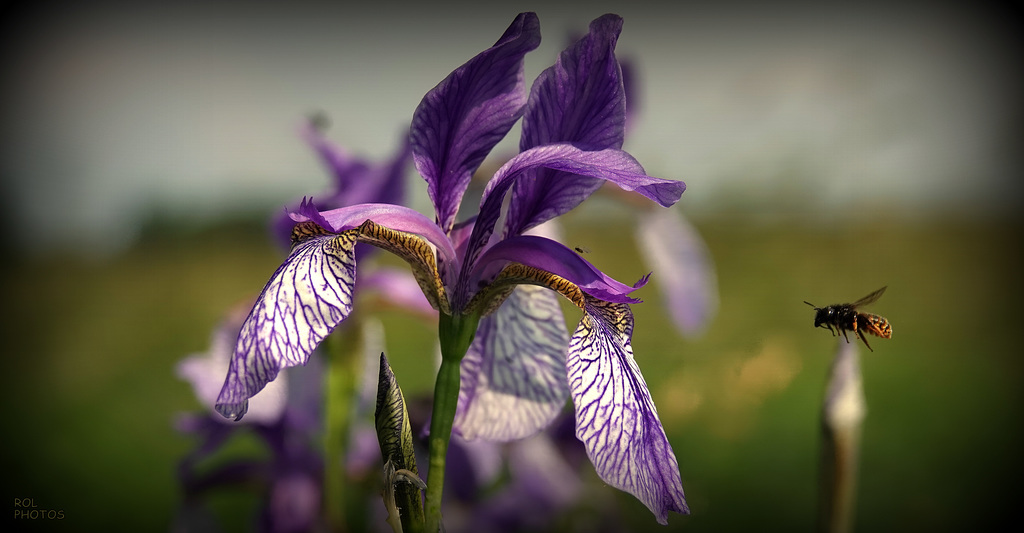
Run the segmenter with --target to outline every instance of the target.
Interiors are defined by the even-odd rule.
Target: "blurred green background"
[[[1021,471],[1022,369],[1019,341],[1021,223],[1017,220],[937,217],[900,218],[886,213],[820,220],[723,212],[694,219],[716,261],[721,300],[720,313],[702,337],[684,340],[670,327],[653,284],[639,291],[646,302],[637,306],[634,348],[679,461],[692,516],[671,515],[666,531],[807,530],[813,527],[816,507],[819,409],[837,339],[812,327],[812,312],[802,300],[822,305],[854,300],[885,284],[890,289],[870,310],[888,317],[894,327],[892,340],[873,339],[874,352],[861,351],[868,411],[864,432],[856,527],[864,531],[959,531],[1020,522],[1012,489]],[[175,378],[173,366],[185,356],[207,349],[211,331],[228,307],[258,291],[283,256],[268,240],[263,222],[252,219],[199,227],[166,220],[149,223],[137,245],[118,255],[99,260],[59,254],[5,259],[3,277],[7,372],[3,466],[7,501],[30,497],[39,508],[64,510],[64,521],[18,521],[17,530],[94,530],[116,525],[137,531],[167,530],[180,500],[174,466],[193,443],[171,429],[176,413],[199,409],[189,385]],[[619,279],[632,280],[644,272],[633,251],[627,221],[595,225],[593,209],[566,216],[567,242],[591,249],[588,259]],[[384,322],[391,332],[387,352],[408,396],[430,388],[434,333],[429,325],[388,312]],[[615,494],[630,530],[650,530],[657,525],[643,506],[627,494]],[[244,498],[221,505],[236,520],[227,530],[248,531],[252,500]]]

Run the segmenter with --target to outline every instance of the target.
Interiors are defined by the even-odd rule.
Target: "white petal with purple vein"
[[[633,325],[632,313],[627,305],[610,303],[588,298],[585,316],[571,339],[567,361],[568,382],[576,409],[576,435],[583,442],[599,476],[609,484],[634,495],[652,511],[659,523],[666,524],[668,510],[688,514],[677,461],[663,429],[645,382],[633,357],[630,341]]]
[[[314,348],[352,311],[352,290],[355,282],[356,268],[353,252],[355,243],[354,233],[347,233],[312,238],[296,246],[289,258],[278,269],[265,287],[241,329],[226,380],[217,402],[217,410],[226,417],[239,419],[245,412],[248,400],[276,377],[282,368],[305,364]]]
[[[507,441],[532,435],[547,426],[563,408],[568,394],[565,378],[565,351],[568,344],[568,335],[556,294],[542,287],[519,285],[495,312],[481,319],[475,339],[461,365],[461,385],[454,429],[462,438]]]

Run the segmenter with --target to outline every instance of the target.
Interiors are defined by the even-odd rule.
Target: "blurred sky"
[[[686,180],[685,208],[708,211],[738,202],[751,209],[790,209],[810,213],[869,206],[916,212],[932,209],[988,212],[1014,209],[1019,191],[1022,75],[1019,2],[1000,9],[984,3],[725,3],[704,6],[633,1],[463,3],[325,2],[87,2],[9,2],[2,7],[0,164],[6,239],[37,248],[115,249],[130,241],[142,221],[156,212],[202,221],[257,206],[268,208],[325,190],[326,176],[295,133],[305,114],[322,109],[332,120],[331,138],[359,153],[378,158],[388,154],[404,131],[421,96],[454,68],[495,41],[519,11],[538,11],[544,38],[541,48],[527,56],[528,81],[552,63],[570,35],[583,33],[590,20],[608,11],[625,17],[618,57],[634,61],[641,77],[640,116],[625,145],[653,175]]]

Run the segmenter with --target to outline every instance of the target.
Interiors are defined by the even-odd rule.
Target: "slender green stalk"
[[[435,387],[429,442],[429,465],[425,506],[426,522],[426,532],[433,533],[439,531],[441,524],[441,498],[443,491],[446,457],[458,400],[460,381],[460,363],[474,338],[479,320],[479,315],[447,315],[441,314],[439,322],[439,338],[441,346],[442,360]]]
[[[324,504],[330,529],[334,531],[346,530],[348,526],[347,513],[346,488],[349,484],[346,475],[344,461],[348,439],[351,414],[351,402],[354,397],[356,384],[354,364],[358,362],[357,351],[361,345],[360,328],[355,324],[347,324],[348,327],[340,328],[327,338],[326,343],[328,360],[325,399],[325,419],[324,446],[325,450],[324,495]]]

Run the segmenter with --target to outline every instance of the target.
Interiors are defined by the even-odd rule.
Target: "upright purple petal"
[[[501,140],[520,117],[526,100],[524,92],[523,57],[540,44],[539,20],[534,13],[523,13],[518,16],[494,46],[482,52],[461,66],[425,95],[414,114],[410,138],[416,167],[428,184],[428,193],[435,207],[438,225],[446,232],[452,227],[463,195],[473,174],[493,147]]]
[[[347,233],[311,238],[297,246],[268,282],[241,328],[225,382],[216,403],[216,410],[227,418],[240,419],[246,412],[249,399],[276,377],[282,368],[305,364],[313,350],[351,311],[356,272],[354,257],[355,238]]]
[[[715,314],[718,303],[717,283],[712,260],[705,244],[696,230],[679,212],[671,209],[653,209],[640,214],[636,237],[646,263],[654,272],[652,279],[660,288],[673,321],[684,334],[695,334],[701,331]]]
[[[565,350],[568,343],[568,335],[557,296],[545,288],[523,285],[516,288],[495,312],[481,319],[475,338],[461,364],[461,384],[454,429],[457,434],[466,439],[482,438],[487,440],[508,441],[533,435],[548,425],[562,409],[568,396],[568,388],[565,379]]]
[[[616,15],[606,15],[591,22],[590,33],[562,52],[556,64],[543,72],[534,83],[523,119],[523,131],[519,147],[523,151],[546,144],[569,143],[586,150],[618,149],[622,147],[626,109],[622,77],[614,51],[623,20]],[[602,180],[545,168],[530,171],[531,179],[518,180],[514,188],[504,235],[519,234],[531,227],[569,211],[604,184]]]
[[[362,203],[381,203],[402,204],[405,196],[405,169],[411,155],[411,150],[407,137],[402,138],[400,143],[390,158],[379,163],[367,161],[347,154],[342,148],[325,137],[322,126],[311,120],[301,129],[301,134],[320,158],[329,175],[333,178],[333,186],[324,205],[330,208],[341,207]]]
[[[373,167],[373,172],[367,179],[373,183],[373,187],[369,188],[363,198],[354,195],[346,199],[349,204],[374,202],[396,204],[405,204],[407,184],[406,179],[407,166],[411,158],[411,148],[408,137],[404,136],[390,159],[382,164]]]
[[[623,126],[625,111],[625,100],[620,70],[614,51],[622,26],[622,18],[616,15],[608,14],[592,21],[588,34],[562,52],[555,65],[545,70],[534,82],[523,120],[523,131],[520,142],[520,151],[546,144],[569,142],[591,149],[621,148],[623,140]]]
[[[634,495],[650,509],[660,524],[667,524],[667,511],[688,514],[689,510],[686,504],[677,461],[662,426],[646,384],[634,359],[630,342],[633,326],[633,316],[628,306],[588,299],[584,316],[570,342],[567,360],[567,372],[571,393],[576,409],[576,435],[583,442],[599,476],[608,484]]]
[[[330,196],[339,196],[346,197],[349,189],[357,184],[357,180],[351,178],[356,175],[364,173],[368,167],[365,162],[353,157],[324,136],[327,118],[321,115],[316,115],[306,120],[300,129],[299,133],[320,159],[323,166],[332,179],[333,184]],[[363,200],[357,203],[367,202],[371,200]]]
[[[640,112],[640,100],[639,77],[637,73],[638,67],[636,62],[629,59],[630,58],[620,59],[619,63],[623,85],[626,104],[626,112],[624,129],[628,132],[632,130]]]
[[[541,167],[597,178],[615,183],[624,190],[635,191],[664,206],[669,206],[679,200],[685,188],[684,182],[657,178],[646,175],[642,167],[634,158],[624,151],[612,149],[597,151],[585,151],[568,144],[552,144],[530,149],[517,155],[500,168],[489,182],[482,196],[480,211],[469,241],[463,268],[468,269],[474,262],[493,232],[495,224],[499,218],[504,197],[510,186],[529,170]]]

